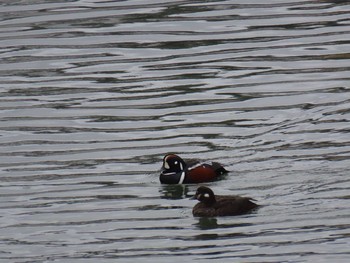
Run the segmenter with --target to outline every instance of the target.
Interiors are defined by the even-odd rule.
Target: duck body
[[[168,154],[163,158],[163,162],[162,169],[160,176],[160,182],[163,184],[187,184],[209,182],[215,180],[219,177],[228,172],[221,164],[217,162],[205,163],[200,162],[197,160],[189,160],[185,162],[182,158],[174,154]]]
[[[227,216],[231,216],[245,214],[260,206],[253,202],[253,199],[249,197],[235,196],[214,195],[213,191],[209,188],[204,186],[200,186],[197,191],[194,197],[200,202],[196,204],[193,208],[192,212],[194,216],[203,217]]]

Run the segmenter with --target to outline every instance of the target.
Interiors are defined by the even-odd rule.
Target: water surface
[[[348,1],[180,1],[2,1],[0,27],[0,156],[0,262],[134,262],[140,260],[147,262],[211,261],[252,262],[348,262],[350,255],[349,206],[350,126],[350,59],[350,6]],[[189,200],[197,186],[160,186],[158,175],[163,155],[174,151],[185,158],[198,158],[221,162],[231,172],[222,180],[208,184],[217,194],[239,194],[253,197],[263,206],[256,212],[243,216],[220,218],[194,218],[190,212],[196,201]]]

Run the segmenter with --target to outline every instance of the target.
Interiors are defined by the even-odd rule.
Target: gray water
[[[350,258],[350,123],[350,1],[303,1],[297,0],[241,1],[82,1],[18,1],[2,0],[0,11],[0,170],[0,262],[212,262],[349,262]],[[254,213],[235,217],[213,218],[194,218],[190,212],[196,201],[189,199],[198,186],[161,186],[158,177],[163,156],[171,151],[185,157],[222,162],[230,172],[223,180],[207,184],[218,194],[236,194],[254,197],[262,207]]]

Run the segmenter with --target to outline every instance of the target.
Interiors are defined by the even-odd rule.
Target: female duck
[[[195,205],[192,211],[193,215],[202,217],[225,216],[230,216],[243,214],[248,212],[258,207],[258,205],[251,201],[254,199],[248,197],[234,196],[225,196],[217,195],[215,196],[213,191],[209,188],[204,186],[200,186],[197,190],[194,197],[200,202]]]

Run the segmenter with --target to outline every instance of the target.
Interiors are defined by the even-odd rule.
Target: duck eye
[[[204,196],[205,198],[209,198],[209,194],[207,193],[205,193]]]
[[[178,161],[175,161],[174,164],[177,165],[178,163]]]

